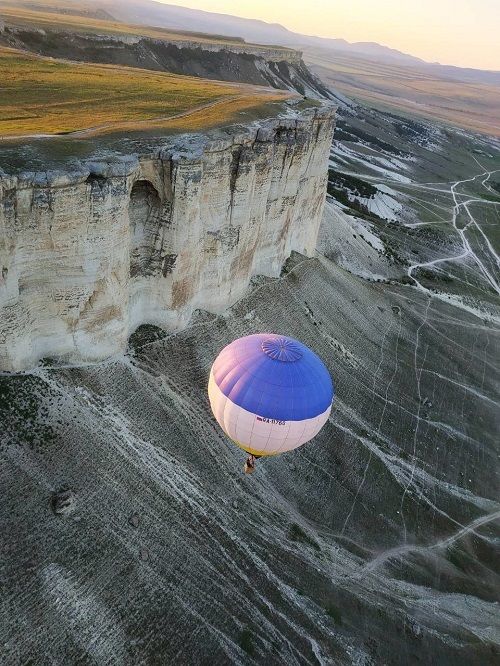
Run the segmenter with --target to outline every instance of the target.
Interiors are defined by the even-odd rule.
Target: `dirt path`
[[[96,132],[107,129],[114,128],[118,129],[127,125],[132,122],[135,127],[183,118],[191,115],[202,110],[208,109],[225,103],[231,100],[238,99],[242,95],[229,95],[214,101],[206,103],[185,111],[169,116],[160,117],[138,121],[123,121],[123,123],[107,123],[63,135],[65,136],[77,138],[91,135]]]
[[[442,548],[448,547],[458,540],[473,532],[482,526],[500,519],[500,510],[496,512],[482,516],[473,521],[469,524],[464,526],[453,535],[428,546],[405,545],[387,550],[376,557],[363,567],[360,574],[362,576],[377,569],[381,565],[385,564],[388,561],[397,557],[401,557],[412,552],[419,552],[423,553]]]
[[[201,111],[224,105],[229,102],[244,98],[246,95],[242,93],[241,94],[227,95],[214,101],[208,102],[178,113],[168,116],[164,116],[140,120],[105,123],[80,130],[65,133],[45,134],[41,133],[35,134],[26,134],[7,136],[0,136],[0,141],[6,141],[26,139],[42,139],[71,138],[81,138],[93,135],[104,130],[122,131],[128,129],[133,131],[142,127],[154,126],[159,123],[167,122],[190,116]],[[263,101],[269,95],[270,89],[265,88],[261,91],[251,91],[256,96],[262,96]],[[283,94],[283,100],[292,95]],[[273,89],[273,93],[286,92]]]
[[[500,266],[500,258],[493,249],[493,247],[469,209],[469,205],[476,202],[483,203],[483,200],[479,198],[470,198],[464,201],[459,201],[457,196],[466,196],[457,192],[457,187],[462,184],[472,182],[479,178],[483,178],[482,185],[488,190],[487,183],[493,173],[498,171],[488,171],[484,171],[466,179],[461,180],[451,183],[449,191],[453,198],[452,223],[454,229],[459,236],[463,247],[463,251],[455,255],[441,257],[430,261],[412,264],[407,271],[409,277],[413,279],[417,287],[422,291],[432,296],[432,292],[423,286],[413,274],[413,271],[419,268],[426,268],[442,263],[463,259],[470,256],[475,262],[488,284],[500,295],[500,284],[487,268],[472,248],[466,237],[465,233],[471,225],[475,226],[485,240],[489,251],[495,263]],[[463,228],[459,228],[457,224],[457,218],[461,208],[464,208],[469,218],[468,222]],[[495,205],[499,205],[494,202],[486,202]]]

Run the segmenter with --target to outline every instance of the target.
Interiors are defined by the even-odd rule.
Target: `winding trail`
[[[107,131],[134,131],[149,127],[153,129],[160,124],[191,116],[202,111],[242,99],[251,94],[262,99],[263,104],[267,96],[273,102],[273,96],[283,93],[282,100],[295,96],[292,93],[263,87],[263,90],[244,92],[232,95],[226,95],[213,101],[207,102],[178,113],[172,115],[150,118],[141,120],[110,122],[70,132],[47,134],[42,133],[0,136],[0,142],[30,139],[50,139],[73,138],[83,138]]]
[[[414,277],[413,273],[416,269],[434,266],[441,263],[460,260],[470,256],[474,260],[489,285],[500,295],[500,285],[498,280],[486,267],[483,262],[470,245],[465,233],[472,224],[485,239],[488,250],[491,255],[492,261],[500,267],[500,257],[495,251],[491,243],[470,211],[469,206],[474,203],[485,203],[482,198],[470,198],[464,201],[459,201],[457,196],[466,196],[457,192],[457,187],[462,184],[472,182],[479,178],[483,178],[482,185],[488,190],[487,183],[493,173],[497,173],[498,169],[494,171],[484,171],[469,178],[457,181],[451,184],[449,191],[452,196],[454,203],[451,222],[462,243],[463,251],[456,255],[445,256],[429,261],[412,264],[408,269],[407,273],[419,289],[429,295],[436,295],[420,283],[418,279]],[[469,218],[468,223],[461,229],[457,224],[457,219],[461,208],[464,208]],[[499,205],[495,202],[485,202],[492,205]]]
[[[464,526],[452,535],[435,543],[428,546],[405,545],[387,550],[377,556],[361,569],[360,576],[372,572],[380,566],[384,564],[389,560],[406,555],[411,552],[420,553],[426,553],[430,551],[448,547],[460,539],[473,532],[475,533],[478,528],[489,523],[500,519],[500,510],[493,513],[481,516],[470,523]],[[488,538],[478,534],[482,538]]]

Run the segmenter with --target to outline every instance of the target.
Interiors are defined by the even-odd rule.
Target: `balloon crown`
[[[300,359],[303,354],[300,348],[294,340],[281,336],[266,338],[261,344],[261,348],[265,354],[274,360],[278,360],[284,362],[294,362]]]

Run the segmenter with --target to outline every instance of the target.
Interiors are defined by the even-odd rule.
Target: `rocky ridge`
[[[217,80],[243,82],[297,91],[304,95],[317,96],[328,99],[333,96],[317,77],[311,73],[303,61],[301,52],[285,47],[271,47],[235,42],[167,38],[155,39],[140,35],[122,34],[86,34],[54,29],[42,29],[30,26],[21,27],[5,24],[0,30],[0,45],[16,48],[51,57],[87,62],[114,64],[200,77]]]

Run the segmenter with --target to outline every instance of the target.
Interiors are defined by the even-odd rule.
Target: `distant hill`
[[[332,39],[303,35],[289,30],[280,24],[193,9],[160,3],[153,0],[93,0],[97,5],[106,8],[116,19],[166,26],[178,29],[220,33],[226,35],[242,37],[250,42],[290,46],[296,48],[311,46],[354,52],[364,55],[394,60],[407,63],[421,64],[423,61],[418,58],[378,44],[368,42],[350,43],[343,39]]]
[[[350,43],[343,39],[325,38],[300,34],[289,30],[280,24],[193,9],[160,3],[153,0],[89,0],[112,15],[117,19],[131,22],[192,31],[211,32],[234,37],[240,37],[255,43],[283,45],[299,49],[316,48],[333,51],[337,54],[352,55],[390,64],[424,67],[430,68],[435,75],[448,76],[460,80],[500,85],[500,72],[493,72],[442,65],[438,63],[428,63],[419,58],[373,42],[362,42]]]
[[[306,51],[310,50],[327,52],[335,56],[352,56],[386,64],[423,68],[432,75],[467,82],[500,85],[500,71],[488,71],[457,67],[435,63],[429,63],[417,57],[374,42],[356,42],[352,43],[340,38],[326,38],[301,34],[291,31],[280,24],[251,19],[160,3],[154,0],[46,0],[51,6],[55,3],[60,4],[62,15],[71,13],[89,16],[111,17],[122,22],[200,33],[209,33],[260,44],[285,46]],[[0,0],[0,6],[15,5],[22,7],[43,7],[44,0]]]
[[[0,44],[59,58],[126,65],[181,74],[264,85],[295,90],[305,95],[334,98],[341,104],[345,96],[381,110],[417,117],[422,117],[499,137],[500,72],[475,70],[430,63],[375,43],[363,42],[351,44],[341,39],[327,39],[294,33],[281,25],[163,4],[149,0],[0,0],[0,20],[16,28],[18,32],[0,34]],[[143,35],[139,43],[103,44],[98,38],[92,39],[89,35]],[[159,54],[157,41],[210,43],[211,55],[197,48],[180,52],[176,44],[163,46]],[[278,50],[280,63],[254,62],[262,56],[263,49],[275,59]],[[63,30],[74,34],[70,40],[49,31]],[[303,51],[304,64],[293,49]],[[84,31],[86,39],[76,37]],[[30,26],[30,35],[23,28]]]
[[[434,67],[425,63],[419,66],[398,65],[355,55],[324,49],[306,48],[303,55],[309,69],[329,87],[352,99],[380,110],[404,115],[412,118],[421,117],[437,121],[446,126],[453,125],[495,136],[500,136],[500,86],[494,79],[494,72],[484,82],[480,76],[473,78],[474,70],[461,70],[457,68]]]

